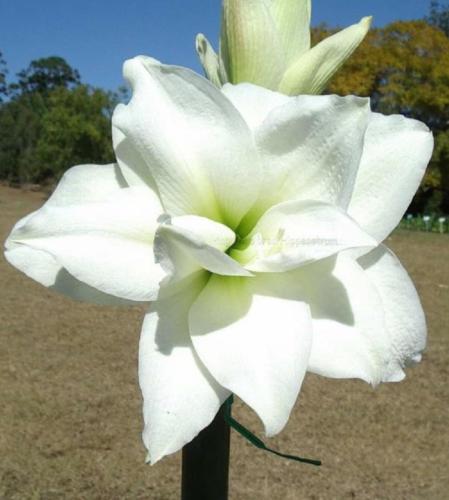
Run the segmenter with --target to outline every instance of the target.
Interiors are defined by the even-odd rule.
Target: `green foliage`
[[[47,103],[47,110],[41,121],[41,132],[35,148],[36,160],[44,177],[58,178],[69,166],[86,163],[107,163],[113,161],[112,143],[110,122],[107,114],[110,110],[110,98],[104,91],[97,89],[92,89],[85,85],[81,85],[72,90],[60,87],[50,94]]]
[[[110,118],[118,96],[80,84],[79,73],[59,57],[34,60],[27,69],[18,74],[18,82],[10,87],[10,100],[0,104],[0,178],[11,183],[43,183],[57,180],[67,168],[79,163],[107,163],[114,159],[111,143]]]
[[[434,191],[440,194],[441,199],[440,210],[443,213],[449,214],[449,127],[448,129],[439,133],[436,137],[435,151],[432,160],[430,172],[438,172],[437,182],[433,184]]]
[[[60,87],[68,88],[72,88],[80,84],[80,76],[77,70],[72,68],[64,59],[60,57],[53,56],[51,57],[38,59],[31,62],[27,69],[23,70],[17,74],[18,81],[10,86],[11,91],[16,94],[35,93],[47,94],[52,91]]]
[[[0,52],[0,104],[3,100],[3,97],[6,97],[7,93],[6,75],[7,75],[6,61],[3,59],[3,55],[1,51]]]
[[[438,1],[432,0],[430,9],[430,13],[426,20],[429,24],[440,29],[449,37],[449,4],[447,3],[443,5]]]
[[[19,182],[33,182],[37,180],[29,175],[32,170],[36,171],[35,148],[41,129],[41,117],[45,112],[46,108],[44,100],[40,94],[23,95],[14,100],[3,104],[0,109],[0,178],[14,183]]]

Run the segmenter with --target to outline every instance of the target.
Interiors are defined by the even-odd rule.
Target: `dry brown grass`
[[[137,347],[142,313],[139,309],[112,309],[74,303],[35,284],[7,265],[2,257],[0,263],[0,499],[61,499],[178,499],[180,472],[180,454],[166,458],[154,467],[144,465],[144,450],[140,439],[141,423],[141,403],[136,374]],[[427,313],[430,331],[429,347],[422,364],[410,371],[407,380],[400,384],[383,385],[376,391],[359,381],[337,381],[308,376],[292,419],[283,433],[269,444],[284,451],[323,459],[324,466],[319,469],[282,460],[251,447],[239,435],[232,435],[231,499],[395,499],[449,499],[449,392],[448,375],[449,331],[449,238],[445,236],[400,232],[389,242],[407,266],[417,285]],[[17,191],[0,186],[0,236],[3,240],[15,220],[42,204],[42,194]],[[235,412],[241,420],[260,433],[262,428],[250,411],[238,404]]]

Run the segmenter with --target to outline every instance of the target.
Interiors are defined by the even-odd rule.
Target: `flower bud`
[[[333,35],[311,48],[310,37],[311,0],[223,0],[222,19],[219,55],[217,55],[203,34],[197,35],[197,50],[206,75],[215,85],[220,86],[228,82],[235,84],[249,82],[290,95],[309,94],[320,94],[325,88],[328,82],[364,39],[371,24],[371,17],[365,17],[359,23]]]

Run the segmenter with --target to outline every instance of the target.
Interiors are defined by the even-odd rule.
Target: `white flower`
[[[431,229],[431,217],[429,215],[424,215],[423,217],[423,221],[427,232],[428,231]]]
[[[368,100],[355,97],[315,96],[288,97],[248,84],[224,87],[223,92],[188,69],[162,65],[151,58],[139,57],[126,62],[124,72],[134,91],[130,104],[118,106],[113,117],[113,136],[118,165],[75,167],[68,171],[45,206],[17,223],[5,245],[9,262],[42,284],[79,299],[109,304],[152,301],[141,332],[139,377],[144,399],[145,441],[152,463],[182,447],[208,425],[230,393],[237,394],[260,415],[269,436],[278,433],[286,424],[307,370],[330,377],[360,378],[372,384],[403,379],[405,364],[418,360],[425,345],[426,328],[423,313],[415,288],[393,253],[380,244],[398,224],[419,185],[433,148],[432,136],[422,123],[399,116],[386,117],[371,112]]]
[[[222,21],[219,55],[217,55],[209,42],[202,33],[198,35],[196,41],[196,48],[206,75],[215,85],[220,86],[228,82],[234,84],[249,82],[290,95],[322,93],[329,81],[364,39],[371,25],[372,17],[364,17],[357,23],[327,38],[311,48],[310,26],[311,12],[311,0],[223,0]]]

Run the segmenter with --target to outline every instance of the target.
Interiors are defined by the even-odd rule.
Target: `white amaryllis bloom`
[[[288,95],[311,94],[321,94],[329,81],[364,39],[371,25],[372,17],[364,17],[357,23],[327,38],[311,48],[310,24],[311,16],[311,0],[223,0],[220,46],[218,55],[203,34],[197,35],[196,48],[206,75],[215,85],[220,86],[228,82],[234,84],[245,82],[256,84]]]
[[[337,378],[360,378],[372,384],[403,379],[406,363],[418,360],[425,345],[425,319],[415,288],[395,256],[381,243],[399,222],[421,180],[433,147],[432,135],[422,123],[399,116],[386,117],[370,111],[369,100],[355,97],[317,96],[290,97],[248,84],[226,85],[222,91],[188,69],[164,65],[144,56],[125,62],[124,74],[134,90],[130,104],[118,106],[113,117],[113,134],[117,165],[84,165],[70,169],[44,207],[17,223],[6,243],[6,259],[38,282],[75,298],[108,304],[152,301],[144,321],[141,338],[139,376],[144,399],[144,440],[152,462],[180,449],[212,421],[222,403],[234,392],[261,417],[269,436],[284,428],[298,395],[306,371]]]

